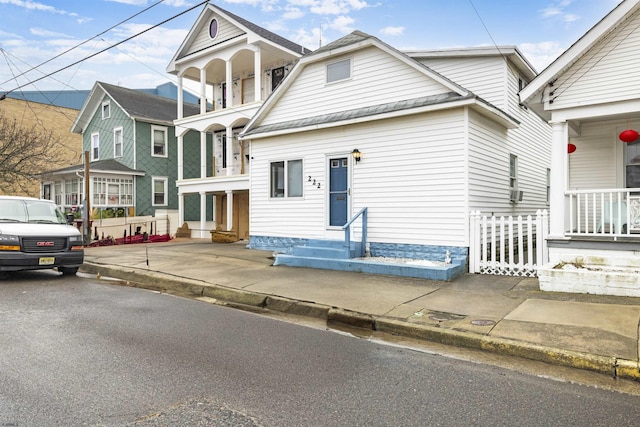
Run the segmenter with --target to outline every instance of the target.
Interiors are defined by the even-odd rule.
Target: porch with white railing
[[[596,237],[636,237],[640,239],[640,188],[622,189],[573,190],[565,193],[565,199],[567,204],[565,208],[565,234],[569,237],[575,236]]]

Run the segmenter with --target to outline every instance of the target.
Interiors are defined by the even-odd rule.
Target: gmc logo
[[[48,241],[40,241],[42,242],[37,242],[37,246],[40,247],[45,247],[54,246],[54,242]]]

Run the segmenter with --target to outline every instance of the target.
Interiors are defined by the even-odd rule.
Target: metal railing
[[[365,256],[366,249],[367,235],[367,207],[364,207],[349,220],[342,228],[345,232],[345,247],[350,248],[351,244],[351,234],[352,224],[360,217],[362,217],[361,234],[361,246],[358,254],[355,254],[360,257]]]

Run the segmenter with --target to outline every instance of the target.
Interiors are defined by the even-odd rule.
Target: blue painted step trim
[[[305,245],[295,246],[293,249],[293,256],[329,259],[348,259],[356,257],[358,253],[361,253],[361,242],[351,242],[350,248],[345,247],[345,243],[342,241],[328,240],[309,240]]]
[[[343,271],[357,272],[371,274],[391,275],[426,279],[433,280],[450,281],[464,272],[466,266],[462,264],[454,263],[441,266],[422,266],[401,264],[381,263],[358,259],[331,259],[325,258],[303,257],[291,255],[278,254],[273,265],[275,266],[279,265]]]

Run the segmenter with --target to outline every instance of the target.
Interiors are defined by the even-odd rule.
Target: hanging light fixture
[[[619,134],[619,139],[622,141],[626,143],[630,143],[635,141],[639,138],[640,134],[636,131],[632,129],[628,129],[623,131]]]
[[[576,151],[576,147],[577,148],[575,144],[569,143],[568,146],[568,153],[570,154]]]

